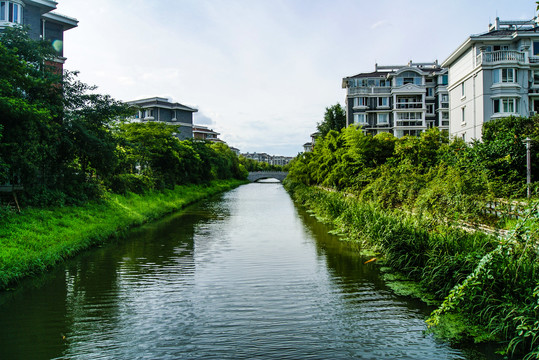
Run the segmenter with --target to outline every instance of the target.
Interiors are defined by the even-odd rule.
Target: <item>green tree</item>
[[[346,115],[345,111],[339,103],[337,104],[326,108],[323,122],[317,124],[317,128],[320,137],[324,137],[332,130],[339,132],[346,127]]]

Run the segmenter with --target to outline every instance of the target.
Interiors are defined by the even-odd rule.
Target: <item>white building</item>
[[[347,90],[346,103],[347,125],[354,124],[361,126],[364,132],[374,135],[385,132],[391,133],[397,137],[401,137],[406,135],[417,136],[428,128],[435,127],[442,129],[449,129],[449,104],[447,88],[447,69],[442,68],[437,62],[431,63],[414,63],[410,61],[408,65],[396,66],[375,66],[375,71],[370,73],[361,73],[357,75],[344,78],[341,86]]]
[[[490,25],[487,33],[472,35],[449,56],[441,65],[449,69],[448,87],[450,98],[450,135],[462,138],[467,141],[474,139],[481,139],[483,123],[496,118],[511,116],[531,116],[539,111],[539,30],[536,19],[529,21],[501,21],[497,18],[494,25]]]

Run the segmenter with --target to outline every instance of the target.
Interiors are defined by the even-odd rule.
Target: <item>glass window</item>
[[[493,83],[499,83],[500,81],[500,71],[497,69],[493,71]]]
[[[497,99],[493,100],[493,112],[496,113],[518,113],[519,109],[519,103],[518,99],[512,98],[504,98],[500,99]]]
[[[434,88],[427,88],[427,96],[430,97],[434,97]]]
[[[461,85],[461,96],[464,97],[465,95],[465,85],[464,81]]]
[[[448,83],[448,75],[442,75],[441,78],[441,85],[447,85]]]
[[[534,41],[533,44],[533,55],[539,55],[539,41]]]
[[[378,106],[383,107],[387,107],[388,105],[388,97],[379,97],[378,100]]]
[[[534,75],[533,81],[534,79],[534,84],[539,85],[539,72],[537,69],[536,71],[535,69],[534,73],[533,77]]]
[[[359,98],[354,98],[354,107],[362,106],[366,106],[366,98],[364,97],[357,97]]]
[[[380,124],[388,124],[389,122],[389,114],[385,113],[379,113],[378,116],[377,123]]]
[[[434,104],[427,104],[427,113],[432,114],[434,113]]]
[[[516,69],[510,68],[504,68],[502,69],[497,69],[493,71],[493,83],[511,83],[515,82],[517,73]]]
[[[361,114],[354,114],[354,123],[357,124],[365,124],[365,114],[363,113],[359,113]]]
[[[4,1],[0,1],[0,20],[6,21],[6,2]]]

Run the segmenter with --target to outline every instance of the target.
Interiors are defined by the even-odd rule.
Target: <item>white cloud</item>
[[[354,0],[176,0],[143,1],[98,0],[92,1],[59,0],[59,12],[78,18],[79,27],[66,32],[64,45],[68,69],[80,70],[80,80],[99,86],[99,90],[121,100],[158,96],[168,97],[183,104],[197,104],[199,119],[219,132],[224,140],[243,151],[255,151],[294,156],[302,147],[323,117],[325,107],[344,101],[345,93],[341,86],[342,77],[374,70],[374,64],[405,64],[411,59],[418,62],[443,60],[471,34],[486,30],[489,19],[494,19],[497,11],[502,19],[521,18],[528,12],[531,19],[535,14],[534,4],[526,0],[493,0],[438,2],[417,0],[401,3],[390,0],[380,0],[374,3]]]

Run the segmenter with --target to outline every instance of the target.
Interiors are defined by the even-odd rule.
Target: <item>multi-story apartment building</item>
[[[173,125],[180,126],[176,136],[181,140],[193,138],[193,113],[199,110],[178,103],[174,103],[165,98],[156,97],[152,98],[136,100],[127,102],[130,106],[135,106],[138,110],[134,117],[133,121],[143,122],[150,121],[158,121]]]
[[[364,132],[375,135],[379,133],[388,132],[398,137],[408,135],[417,136],[423,131],[431,127],[436,127],[443,129],[449,129],[449,104],[447,88],[447,69],[442,68],[437,62],[431,63],[410,63],[403,66],[375,66],[375,71],[370,73],[361,73],[357,75],[344,78],[341,86],[347,90],[346,101],[346,107],[347,125],[353,124],[361,126]]]
[[[483,124],[492,119],[510,116],[529,116],[539,112],[539,29],[536,19],[529,21],[501,21],[496,17],[495,25],[489,25],[488,32],[471,36],[450,55],[441,65],[449,69],[450,119],[450,134],[467,140],[481,139]]]
[[[65,60],[63,49],[64,37],[64,32],[78,26],[78,20],[53,12],[56,8],[58,2],[47,0],[11,0],[9,1],[0,1],[0,33],[7,28],[19,25],[29,27],[29,37],[35,40],[42,39],[50,41],[58,56],[53,63],[61,71]]]
[[[218,138],[220,134],[205,126],[199,125],[193,125],[193,137],[195,140],[199,140],[217,142],[224,142]]]
[[[294,157],[278,156],[270,155],[266,153],[259,153],[253,152],[255,153],[244,153],[240,155],[246,158],[254,160],[260,162],[264,162],[270,165],[278,165],[282,166],[286,165],[292,161]]]

